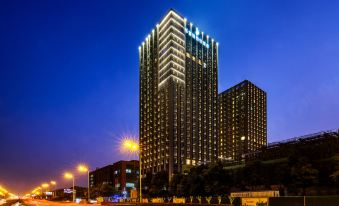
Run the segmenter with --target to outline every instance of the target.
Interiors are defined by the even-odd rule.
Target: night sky
[[[138,46],[169,9],[173,8],[219,42],[219,93],[246,78],[268,92],[268,138],[270,142],[329,129],[339,128],[339,1],[257,0],[240,1],[236,0],[205,1],[189,0],[165,1],[88,1],[30,1],[2,0],[0,6],[0,184],[15,192],[23,194],[45,181],[56,180],[59,187],[72,185],[61,177],[65,170],[73,171],[78,162],[88,163],[92,169],[123,159],[133,158],[119,153],[118,146],[119,138],[125,135],[138,135],[138,99],[139,85]],[[85,186],[86,176],[78,176],[77,182]]]

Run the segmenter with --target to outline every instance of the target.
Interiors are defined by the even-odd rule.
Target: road
[[[4,202],[1,201],[0,205],[3,206],[13,206],[11,205],[16,206],[18,204],[19,200],[7,200]]]
[[[70,202],[56,202],[44,200],[36,199],[26,199],[22,200],[7,200],[6,203],[0,203],[0,206],[100,206],[97,204],[78,204]]]
[[[23,201],[24,202],[18,205],[14,205],[17,206],[98,206],[98,204],[79,204],[67,202],[54,202],[45,200],[31,199],[27,199]]]

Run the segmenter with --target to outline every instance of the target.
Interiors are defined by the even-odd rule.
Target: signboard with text
[[[235,192],[231,193],[231,197],[278,197],[280,196],[279,191],[248,191],[246,192]]]
[[[268,206],[268,198],[241,198],[241,202],[242,204],[240,205],[245,206]]]

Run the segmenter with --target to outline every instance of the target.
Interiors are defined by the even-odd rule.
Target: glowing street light
[[[8,193],[8,191],[4,188],[1,186],[0,187],[0,191],[4,194]]]
[[[47,189],[49,186],[49,184],[48,183],[44,183],[40,186],[45,189],[45,194],[47,199],[47,193],[46,195]],[[43,191],[40,192],[43,194]]]
[[[64,177],[67,179],[72,179],[73,178],[73,174],[71,173],[66,172],[65,174],[64,172]]]
[[[77,166],[77,168],[80,173],[87,173],[88,177],[88,202],[90,202],[90,183],[89,170],[88,166],[81,164]]]
[[[31,191],[32,197],[34,195],[39,196],[42,192],[42,187],[41,188],[40,186],[35,188]]]
[[[51,181],[50,182],[50,183],[53,187],[52,192],[53,197],[54,195],[54,191],[53,190],[55,190],[55,187],[57,183],[55,183],[57,182],[53,180]]]
[[[132,154],[140,153],[139,154],[139,187],[140,185],[139,192],[139,198],[140,204],[142,201],[142,179],[141,170],[142,166],[141,157],[141,150],[138,141],[134,139],[130,138],[125,138],[121,141],[121,145],[120,147],[122,152],[126,152]]]
[[[44,183],[40,186],[42,186],[42,188],[48,188],[49,186],[49,184],[48,183]]]
[[[138,152],[139,152],[139,145],[137,141],[133,139],[130,139],[126,138],[124,139],[123,139],[121,144],[121,148],[123,152],[126,152],[134,154]]]
[[[75,191],[76,193],[74,186],[74,181],[75,183],[74,179],[74,175],[72,173],[66,172],[65,174],[64,172],[64,177],[67,179],[72,179],[73,185],[73,193],[72,191],[73,195],[73,202],[75,202]]]

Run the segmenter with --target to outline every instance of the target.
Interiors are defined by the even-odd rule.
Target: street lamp
[[[75,185],[74,181],[75,183],[74,176],[72,173],[66,172],[65,174],[64,172],[64,177],[67,179],[72,179],[73,185],[72,189],[74,190],[72,191],[73,197],[73,202],[75,202],[75,195],[76,191],[75,189]]]
[[[56,182],[57,181],[52,181],[54,180],[50,181],[50,184],[53,185],[53,190],[57,189],[55,188]],[[52,191],[53,196],[54,196],[54,192]]]
[[[139,152],[139,187],[140,185],[139,192],[139,198],[140,204],[142,201],[142,177],[141,170],[142,166],[141,157],[141,150],[139,144],[135,139],[129,138],[124,138],[121,143],[121,149],[123,152],[127,152],[133,154],[135,154]]]
[[[41,186],[41,187],[46,189],[47,187],[48,189],[49,185],[48,183],[43,183]]]
[[[49,186],[49,184],[48,183],[44,183],[40,186],[45,189],[45,197],[47,200],[47,193],[46,195],[47,189]],[[43,192],[42,191],[42,193],[43,193]]]
[[[77,168],[80,173],[87,173],[88,177],[88,202],[90,202],[90,183],[89,168],[85,165],[81,164],[77,166],[79,167]]]
[[[31,195],[40,196],[40,193],[42,193],[42,187],[39,186],[39,187],[34,188],[31,193],[33,194]]]

